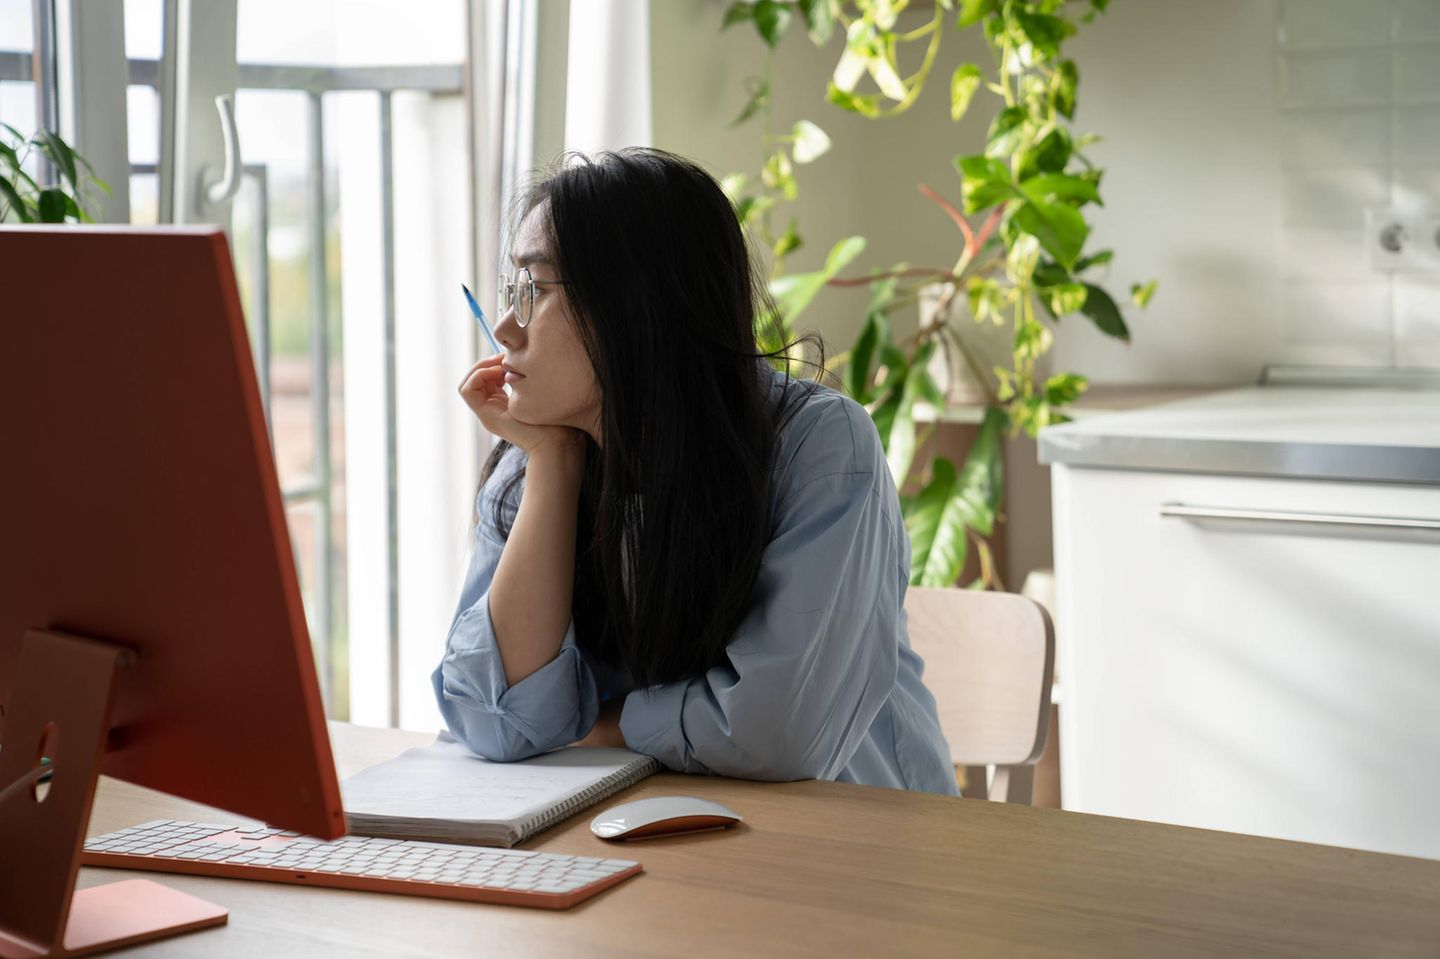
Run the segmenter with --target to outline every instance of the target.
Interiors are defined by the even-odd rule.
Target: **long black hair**
[[[757,348],[756,323],[779,323],[760,262],[752,256],[734,207],[713,177],[691,160],[654,148],[627,148],[590,157],[570,150],[521,190],[510,216],[509,237],[530,212],[548,200],[548,221],[542,225],[576,329],[599,383],[603,448],[589,441],[579,501],[573,607],[577,644],[604,662],[626,669],[639,688],[698,676],[723,661],[725,648],[749,609],[764,549],[772,537],[771,477],[780,431],[813,383],[790,388],[789,361],[799,340],[771,354]],[[505,505],[524,476],[522,471],[497,496],[494,521],[503,536],[510,534]],[[781,401],[773,404],[762,364],[769,359],[786,371]],[[482,471],[481,486],[492,476],[510,444],[501,441]],[[802,338],[822,359],[813,365],[823,370],[823,346],[814,334]]]

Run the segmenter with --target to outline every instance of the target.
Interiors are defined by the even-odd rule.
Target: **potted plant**
[[[1112,259],[1112,250],[1089,250],[1085,207],[1100,204],[1101,171],[1083,152],[1097,137],[1073,131],[1080,68],[1061,51],[1066,40],[1108,6],[1106,0],[935,0],[929,23],[905,33],[895,30],[906,0],[746,0],[728,6],[721,29],[749,22],[766,46],[765,75],[746,79],[747,100],[734,125],[762,117],[766,159],[758,175],[732,174],[722,181],[744,226],[752,228],[773,254],[771,288],[786,332],[824,286],[868,286],[870,296],[856,341],[830,364],[848,393],[870,410],[898,488],[915,479],[917,490],[900,498],[912,546],[912,584],[951,586],[962,573],[970,542],[977,548],[981,576],[972,586],[999,587],[989,547],[1003,488],[1001,434],[1029,433],[1068,418],[1062,410],[1086,388],[1086,378],[1070,371],[1039,378],[1035,363],[1051,347],[1051,326],[1073,313],[1085,316],[1102,334],[1128,341],[1129,332],[1118,305],[1094,275]],[[952,267],[913,267],[902,263],[860,278],[840,276],[865,247],[864,237],[848,236],[833,245],[820,271],[785,274],[784,258],[804,243],[794,216],[778,231],[772,222],[780,207],[798,197],[796,167],[817,160],[831,145],[819,124],[801,119],[785,134],[772,133],[771,66],[778,43],[792,22],[802,23],[811,42],[824,47],[836,33],[844,36],[843,52],[825,86],[824,99],[834,107],[879,121],[909,109],[940,62],[940,47],[952,17],[955,30],[981,29],[993,60],[987,68],[968,62],[948,67],[951,119],[959,122],[983,87],[995,108],[983,152],[953,157],[960,188],[958,205],[924,183],[918,190],[957,226],[959,251]],[[981,429],[961,467],[939,455],[917,464],[916,403],[942,408],[955,397],[951,387],[964,371],[985,408]],[[918,334],[900,343],[891,338],[889,315],[924,302]],[[902,75],[899,52],[922,42],[925,48],[915,72]],[[985,342],[1001,327],[1005,364],[985,360]],[[1143,308],[1156,290],[1154,282],[1132,286],[1131,301]],[[861,92],[867,76],[875,91]]]
[[[86,207],[93,198],[91,188],[110,194],[110,186],[94,176],[93,168],[58,135],[44,129],[28,137],[10,125],[0,122],[0,222],[39,223],[94,222]],[[26,160],[37,150],[57,173],[58,182],[46,185],[39,184],[25,169]]]

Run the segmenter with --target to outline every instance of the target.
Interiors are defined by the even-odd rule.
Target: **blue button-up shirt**
[[[764,552],[750,609],[727,648],[726,662],[693,679],[636,690],[628,675],[588,656],[577,644],[573,617],[555,659],[512,686],[507,684],[489,611],[489,588],[505,543],[494,523],[496,499],[523,462],[523,452],[511,449],[479,493],[476,542],[442,661],[431,677],[440,709],[452,733],[480,755],[497,760],[517,760],[574,742],[592,729],[601,704],[623,696],[620,729],[630,749],[654,756],[671,770],[765,780],[826,779],[957,795],[956,781],[932,696],[922,681],[923,662],[910,648],[903,605],[911,556],[896,493],[875,426],[862,406],[821,385],[800,406],[781,433],[774,469],[775,535]],[[784,391],[809,387],[766,369],[775,403]],[[523,484],[503,507],[511,519],[517,510]]]

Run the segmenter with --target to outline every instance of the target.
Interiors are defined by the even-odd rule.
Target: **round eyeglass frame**
[[[527,267],[521,267],[513,275],[503,272],[499,274],[498,291],[500,317],[514,304],[515,308],[516,322],[519,327],[525,329],[533,317],[536,286],[566,285],[564,280],[535,280]]]

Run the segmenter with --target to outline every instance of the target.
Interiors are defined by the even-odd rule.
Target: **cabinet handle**
[[[1273,523],[1283,523],[1389,529],[1421,530],[1440,532],[1440,519],[1285,511],[1222,507],[1195,506],[1178,503],[1165,503],[1160,506],[1160,516],[1167,517],[1198,519],[1217,519]]]

